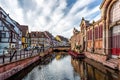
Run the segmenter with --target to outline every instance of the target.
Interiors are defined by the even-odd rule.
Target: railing
[[[0,65],[9,63],[17,61],[28,58],[35,56],[36,56],[41,52],[43,51],[42,47],[41,49],[35,49],[27,51],[23,50],[13,50],[15,51],[12,50],[8,51],[10,52],[6,54],[4,50],[3,52],[3,55],[0,55]]]

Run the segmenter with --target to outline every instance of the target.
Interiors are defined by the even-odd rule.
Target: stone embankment
[[[104,55],[93,54],[88,52],[84,52],[87,58],[91,59],[100,63],[107,67],[111,68],[112,69],[119,70],[120,72],[120,59],[111,59],[107,60],[107,57]]]

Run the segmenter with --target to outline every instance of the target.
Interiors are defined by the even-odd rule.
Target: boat
[[[79,59],[84,59],[85,58],[85,54],[84,53],[80,53],[70,50],[68,51],[69,55],[70,55],[74,58]]]

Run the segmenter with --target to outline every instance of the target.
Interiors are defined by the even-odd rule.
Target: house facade
[[[20,25],[20,28],[22,32],[22,48],[25,48],[29,46],[29,33],[28,26],[26,25]]]
[[[49,47],[52,45],[52,40],[53,36],[48,32],[47,31],[39,32],[38,32],[34,31],[36,32],[32,32],[30,33],[31,45],[33,47],[42,47],[40,46]]]
[[[82,43],[81,38],[82,40],[81,36],[82,38],[80,31],[78,31],[78,30],[74,28],[73,31],[73,35],[70,40],[71,46],[71,50],[76,50],[74,51],[79,52],[80,49],[77,49],[78,45],[80,47],[82,45],[81,41]]]
[[[18,26],[20,25],[16,22],[17,21],[12,20],[6,12],[0,7],[0,54],[2,54],[4,49],[9,48],[14,48],[12,47],[20,48],[21,46],[21,39],[22,33]]]
[[[119,16],[120,10],[120,0],[104,0],[100,7],[102,14],[101,18],[103,22],[104,27],[103,29],[105,40],[104,40],[105,42],[105,46],[104,44],[106,54],[108,54],[112,56],[113,57],[119,57],[120,55],[120,14]]]
[[[120,14],[119,16],[120,10],[120,0],[103,0],[103,1],[100,7],[101,13],[101,18],[97,21],[96,22],[94,21],[91,23],[83,18],[82,19],[80,25],[80,32],[77,34],[81,34],[81,37],[76,37],[76,38],[80,38],[78,39],[82,40],[77,42],[73,40],[78,40],[76,39],[75,38],[76,35],[75,33],[71,38],[74,38],[71,41],[71,45],[73,48],[73,45],[78,43],[79,42],[83,51],[85,52],[94,53],[99,55],[103,55],[107,57],[108,58],[119,58],[120,56]]]
[[[60,35],[57,35],[55,38],[57,42],[57,46],[69,46],[69,43],[68,39]]]

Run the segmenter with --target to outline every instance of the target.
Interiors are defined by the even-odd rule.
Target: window
[[[0,25],[0,30],[3,31],[3,26]]]
[[[90,40],[92,40],[92,30],[91,29],[89,34],[90,36]]]
[[[6,37],[8,38],[10,34],[8,33],[10,32],[6,32]]]
[[[120,14],[119,16],[120,12],[120,0],[119,0],[115,3],[114,3],[112,7],[110,12],[110,16],[111,22],[115,22],[119,20],[120,18]]]
[[[87,33],[88,37],[88,40],[92,40],[92,34],[93,36],[92,31],[93,30],[89,30]]]
[[[90,31],[88,31],[88,40],[90,40]]]
[[[37,34],[33,34],[33,37],[37,36],[35,35]]]
[[[1,31],[0,34],[0,43],[2,38],[1,37]]]
[[[101,24],[99,27],[99,38],[102,38],[103,36],[103,26]]]
[[[4,25],[4,31],[8,31],[8,30]]]
[[[5,38],[6,37],[6,33],[0,32],[0,36],[1,38]]]
[[[1,39],[6,37],[6,33],[0,32],[0,42],[3,40]]]
[[[1,28],[2,21],[0,21],[0,26]]]
[[[87,31],[87,37],[89,41],[89,31]]]
[[[95,30],[95,39],[98,39],[99,34],[98,36],[99,31],[98,33],[98,27],[96,27]]]
[[[2,16],[2,12],[0,12],[0,19]]]
[[[44,36],[45,35],[42,35],[42,39]]]

